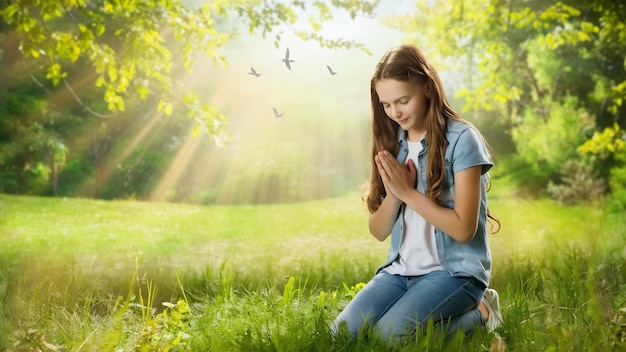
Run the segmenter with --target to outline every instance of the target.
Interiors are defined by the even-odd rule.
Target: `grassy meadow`
[[[468,338],[457,336],[446,343],[432,326],[418,333],[413,340],[392,349],[367,331],[357,341],[344,336],[332,337],[327,330],[334,318],[385,258],[389,243],[380,243],[367,233],[366,211],[357,193],[340,198],[293,204],[250,206],[196,206],[177,204],[32,197],[0,195],[0,315],[0,350],[17,351],[347,351],[414,350],[488,351],[494,335],[480,331]],[[499,291],[505,324],[496,331],[506,342],[508,351],[591,351],[626,350],[626,221],[623,214],[606,215],[598,205],[567,207],[546,199],[533,199],[514,196],[516,191],[495,185],[490,195],[490,208],[502,220],[502,231],[490,237],[494,266],[491,286]]]

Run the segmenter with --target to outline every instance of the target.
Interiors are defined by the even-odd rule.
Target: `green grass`
[[[18,351],[37,350],[91,351],[95,350],[266,351],[367,351],[388,350],[384,343],[366,332],[358,341],[342,336],[333,339],[328,332],[329,324],[357,290],[356,284],[367,281],[386,256],[388,243],[380,243],[368,235],[365,209],[357,195],[308,203],[255,206],[198,206],[117,201],[26,197],[0,195],[0,296],[3,302],[0,308],[0,350]],[[524,199],[513,197],[510,189],[494,187],[489,208],[502,220],[502,230],[490,238],[494,265],[492,285],[500,292],[505,324],[497,330],[511,351],[626,350],[626,224],[622,214],[607,215],[595,204],[569,208],[545,199]],[[407,344],[394,348],[399,351],[424,350],[473,351],[488,350],[493,335],[480,332],[465,340],[459,336],[446,343],[434,329],[427,329]]]

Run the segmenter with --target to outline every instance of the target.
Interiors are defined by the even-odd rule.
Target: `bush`
[[[551,197],[567,204],[577,204],[583,202],[595,201],[601,198],[606,189],[606,185],[603,179],[599,177],[592,167],[576,160],[569,160],[560,168],[560,176],[562,183],[556,184],[550,181],[547,187],[547,191]]]
[[[575,98],[570,98],[562,104],[550,101],[545,101],[535,110],[528,109],[524,112],[521,122],[512,128],[512,137],[519,155],[530,167],[526,172],[534,178],[542,179],[546,182],[563,167],[566,162],[578,156],[576,147],[585,141],[586,137],[585,132],[593,127],[593,118],[586,111],[576,108],[577,102]]]

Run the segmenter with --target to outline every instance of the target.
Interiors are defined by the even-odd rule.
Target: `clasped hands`
[[[412,160],[410,158],[407,165],[400,164],[392,154],[385,150],[378,153],[374,158],[378,170],[381,176],[387,195],[391,195],[400,200],[406,203],[406,198],[414,188],[417,176],[416,168]]]

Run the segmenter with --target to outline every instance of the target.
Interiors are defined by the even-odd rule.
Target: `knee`
[[[405,338],[414,334],[421,326],[420,322],[415,319],[390,319],[387,317],[382,318],[384,319],[379,320],[375,326],[375,330],[377,335],[384,340],[393,344]]]
[[[343,334],[349,333],[353,338],[356,338],[363,322],[362,319],[355,319],[354,317],[350,317],[349,314],[343,314],[346,312],[342,312],[335,320],[331,326],[330,330],[333,336],[337,336]]]

